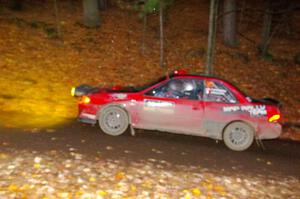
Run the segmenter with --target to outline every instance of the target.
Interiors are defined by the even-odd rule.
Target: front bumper
[[[78,117],[78,121],[84,123],[92,124],[96,124],[97,122],[97,120],[96,115],[88,113],[81,112]]]

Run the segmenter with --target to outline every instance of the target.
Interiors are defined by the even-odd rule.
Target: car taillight
[[[91,100],[88,96],[82,96],[82,98],[80,99],[79,103],[84,104],[89,104]]]
[[[274,114],[276,115],[271,115],[273,116],[269,117],[268,121],[271,123],[274,122],[278,122],[281,117],[280,114]]]

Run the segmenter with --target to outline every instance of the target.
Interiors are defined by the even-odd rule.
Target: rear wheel
[[[254,131],[252,127],[247,124],[243,122],[233,122],[226,127],[223,134],[223,139],[226,146],[232,150],[237,151],[242,151],[247,149],[252,145],[254,138]]]
[[[127,129],[129,124],[129,119],[127,114],[125,110],[119,107],[115,106],[111,106],[111,107],[104,108],[101,112],[99,119],[99,125],[102,131],[107,134],[109,135],[116,136],[123,134]]]

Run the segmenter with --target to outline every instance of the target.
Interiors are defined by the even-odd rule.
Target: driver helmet
[[[195,87],[193,83],[194,82],[188,81],[187,81],[183,83],[183,91],[193,91]]]
[[[169,86],[169,90],[174,91],[181,91],[182,89],[182,82],[180,81],[174,81],[170,83]]]

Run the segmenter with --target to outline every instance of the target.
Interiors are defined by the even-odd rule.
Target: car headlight
[[[74,98],[75,94],[76,87],[72,87],[71,90],[71,96],[73,96]]]
[[[91,100],[88,96],[82,96],[82,97],[79,102],[81,104],[88,104],[92,101]]]

